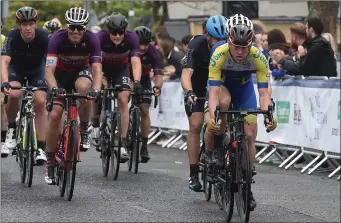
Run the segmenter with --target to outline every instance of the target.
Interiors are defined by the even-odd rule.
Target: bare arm
[[[162,88],[163,84],[163,82],[162,75],[155,75],[153,78],[153,80],[155,84],[155,86],[160,87],[158,88]]]
[[[53,88],[53,87],[57,87],[57,83],[55,77],[54,78],[54,74],[56,67],[54,66],[46,66],[45,71],[45,77],[48,87]]]
[[[92,67],[93,81],[93,89],[97,89],[97,90],[101,89],[102,83],[102,75],[103,77],[102,68],[102,64],[100,63],[92,63]]]
[[[258,89],[259,93],[259,101],[261,110],[267,110],[269,105],[271,105],[271,96],[270,96],[268,88],[260,88]]]
[[[219,103],[219,97],[220,87],[216,86],[210,86],[209,91],[209,101],[208,99],[209,111],[210,117],[215,117],[215,111],[216,107]]]
[[[185,92],[189,92],[187,91],[192,90],[192,86],[191,79],[193,73],[193,69],[189,68],[184,68],[182,71],[181,80],[181,84],[184,91]]]
[[[1,68],[2,73],[1,78],[2,78],[2,82],[8,82],[8,67],[10,63],[11,59],[11,57],[6,55],[2,55],[2,70]]]
[[[132,57],[131,58],[132,69],[134,80],[136,81],[140,81],[141,77],[142,69],[141,61],[139,57],[134,56]]]

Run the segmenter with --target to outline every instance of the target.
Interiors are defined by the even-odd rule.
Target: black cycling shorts
[[[128,67],[125,67],[121,68],[103,68],[104,78],[105,78],[109,81],[110,78],[111,80],[112,86],[119,85],[123,88],[131,89],[130,88],[130,72]]]
[[[58,88],[62,88],[69,92],[73,90],[75,90],[75,84],[78,78],[84,77],[89,79],[92,83],[93,80],[92,75],[89,68],[87,66],[84,70],[72,72],[61,70],[57,68],[54,75],[57,82]]]
[[[195,104],[192,105],[192,113],[199,112],[204,113],[205,100],[197,100]],[[186,102],[188,101],[184,101],[185,105],[185,110],[188,117],[190,116],[190,105]]]
[[[8,70],[8,76],[9,82],[16,81],[20,83],[22,85],[24,85],[24,79],[26,76],[28,83],[29,86],[38,87],[46,87],[45,74],[45,65],[42,65],[34,69],[28,70],[22,70],[19,68],[15,66],[11,65],[9,65]]]

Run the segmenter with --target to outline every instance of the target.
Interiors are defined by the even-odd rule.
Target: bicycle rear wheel
[[[32,186],[33,176],[34,156],[35,149],[36,143],[35,133],[34,128],[34,123],[32,118],[27,118],[26,133],[26,137],[25,135],[26,141],[25,151],[26,155],[26,169],[28,172],[27,180],[26,182],[29,188],[30,187]]]
[[[121,129],[121,116],[119,112],[117,112],[113,114],[113,119],[111,125],[111,141],[110,145],[111,157],[111,174],[114,180],[117,180],[120,167],[121,148],[122,144]]]
[[[250,196],[252,179],[249,154],[248,141],[246,136],[242,136],[239,140],[238,146],[236,152],[236,168],[235,168],[237,187],[238,185],[238,191],[235,195],[236,202],[237,208],[241,222],[248,222],[250,214]]]
[[[75,121],[72,121],[71,124],[69,135],[68,147],[67,152],[67,157],[66,164],[64,172],[64,181],[66,181],[66,200],[71,201],[73,195],[75,183],[76,171],[76,167],[78,160],[78,155],[79,135],[76,123]]]
[[[103,176],[106,177],[107,177],[109,171],[110,159],[111,154],[110,151],[110,136],[107,129],[107,119],[109,118],[105,118],[100,128],[100,138],[101,154],[102,166]],[[105,117],[107,117],[107,112],[105,112]]]
[[[208,179],[208,174],[207,161],[206,159],[204,164],[203,171],[203,184],[205,196],[206,201],[210,201],[211,200],[212,190],[212,181],[211,183]]]

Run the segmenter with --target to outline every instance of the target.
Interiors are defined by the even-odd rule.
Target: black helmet
[[[254,34],[253,25],[251,21],[246,17],[240,14],[236,14],[236,15],[229,18],[227,27],[230,29],[228,35],[229,40],[232,44],[242,46],[247,46],[251,45]]]
[[[16,19],[18,23],[26,22],[37,21],[38,17],[38,12],[34,8],[27,6],[20,8],[16,13]]]
[[[144,26],[139,26],[134,29],[134,30],[137,35],[138,35],[140,44],[149,44],[151,42],[152,34],[151,30],[148,27]]]
[[[119,13],[114,12],[109,16],[106,19],[106,25],[109,31],[110,30],[117,31],[121,32],[125,30],[126,29],[128,25],[128,21],[127,21],[126,17]]]

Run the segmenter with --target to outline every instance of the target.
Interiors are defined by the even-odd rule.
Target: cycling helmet
[[[61,28],[60,24],[54,21],[48,21],[44,24],[43,29],[44,29],[51,33],[53,33],[60,29]]]
[[[65,15],[65,19],[66,19],[68,25],[84,25],[84,26],[88,24],[89,20],[89,14],[86,10],[81,8],[82,7],[73,7],[75,8],[70,8],[70,9],[66,11]]]
[[[119,13],[114,12],[109,16],[106,19],[106,25],[108,29],[108,30],[123,31],[127,28],[128,24],[126,17]]]
[[[208,19],[206,23],[206,29],[209,34],[214,37],[220,39],[226,38],[226,17],[222,16],[218,15],[220,16],[213,16]]]
[[[134,30],[136,33],[138,35],[140,44],[147,44],[151,42],[152,37],[152,33],[150,29],[148,27],[144,26],[139,26],[134,29]]]
[[[37,21],[38,19],[38,12],[34,8],[27,6],[21,8],[16,11],[16,19],[18,23],[26,22]]]
[[[244,46],[249,46],[252,42],[254,35],[253,25],[251,21],[246,17],[240,14],[236,14],[235,16],[230,17],[228,26],[230,26],[229,34],[228,37],[230,42],[235,45]]]

